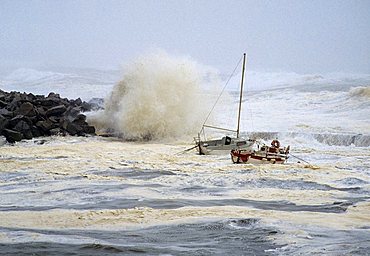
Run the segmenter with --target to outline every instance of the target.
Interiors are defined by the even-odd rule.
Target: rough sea
[[[58,137],[36,138],[11,145],[0,139],[0,255],[370,255],[370,75],[337,74],[321,75],[300,75],[292,73],[268,73],[248,72],[242,108],[242,136],[257,138],[268,143],[277,137],[283,146],[290,145],[292,155],[285,165],[234,165],[228,154],[200,156],[193,150],[182,152],[193,146],[193,138],[196,134],[181,137],[161,138],[149,141],[129,141],[114,137]],[[75,98],[79,97],[87,101],[93,98],[106,98],[120,79],[120,72],[110,71],[66,69],[57,72],[48,70],[19,69],[1,73],[0,89],[31,92],[37,94],[60,93],[62,97]],[[228,95],[215,110],[212,123],[222,126],[234,127],[239,96],[237,90],[239,77],[235,76],[235,88],[228,91]],[[210,137],[223,136],[221,132],[207,131]]]

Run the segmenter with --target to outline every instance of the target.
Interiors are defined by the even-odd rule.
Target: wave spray
[[[142,56],[126,66],[123,78],[113,89],[111,93],[105,101],[105,110],[93,116],[91,120],[98,129],[113,129],[115,133],[122,133],[125,139],[141,140],[180,137],[184,135],[193,134],[198,131],[209,107],[202,96],[201,89],[202,80],[201,69],[197,63],[187,58],[172,57],[163,52],[159,52],[146,56]]]

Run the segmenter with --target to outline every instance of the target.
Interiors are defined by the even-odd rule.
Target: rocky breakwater
[[[73,135],[84,136],[87,134],[95,134],[95,128],[86,122],[86,116],[81,112],[90,111],[92,106],[88,103],[83,101],[79,98],[75,100],[61,98],[59,94],[51,93],[47,96],[41,95],[34,95],[30,93],[10,92],[5,92],[0,89],[0,135],[5,136],[6,140],[12,143],[25,139],[31,139],[35,137],[55,135]]]

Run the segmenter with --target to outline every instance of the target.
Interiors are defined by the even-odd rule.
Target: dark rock
[[[88,103],[84,101],[81,105],[81,106],[83,112],[91,111],[91,105]]]
[[[11,118],[14,117],[14,113],[4,108],[3,108],[1,109],[0,110],[0,114],[4,116],[5,117]]]
[[[9,122],[7,118],[6,118],[2,115],[0,113],[0,135],[2,131],[2,130],[6,128]]]
[[[33,136],[32,133],[30,125],[25,121],[24,120],[20,120],[14,127],[14,130],[19,132],[23,134],[23,138],[28,139],[32,139]]]
[[[20,132],[8,129],[4,129],[2,133],[6,138],[8,142],[13,143],[17,141],[21,141],[23,138],[22,132],[21,134]]]
[[[49,120],[44,120],[46,121],[38,121],[36,124],[37,127],[41,129],[44,133],[47,133],[52,129],[57,127],[53,122]]]
[[[41,116],[46,116],[46,111],[44,107],[40,106],[41,107],[38,107],[36,111],[37,111],[37,113]]]
[[[74,120],[72,121],[74,124],[81,125],[79,126],[87,125],[86,120],[86,116],[83,114],[78,114]]]
[[[46,112],[46,116],[58,116],[64,113],[67,109],[64,105],[58,105],[60,106],[53,107],[47,110]]]
[[[82,104],[82,100],[79,98],[77,98],[74,102],[74,103],[76,106],[80,106]]]
[[[14,127],[14,130],[24,133],[23,132],[30,129],[30,125],[25,121],[24,120],[20,120]]]
[[[50,134],[53,135],[57,135],[61,134],[61,130],[58,126],[57,128],[54,128],[50,130]]]
[[[6,106],[7,106],[8,103],[0,99],[0,107],[2,108]]]
[[[73,123],[67,122],[65,130],[71,135],[75,135],[83,131],[83,128],[82,127],[78,125]]]
[[[53,92],[50,92],[47,97],[48,98],[60,98],[60,95]]]
[[[37,105],[39,105],[47,107],[52,107],[60,105],[60,100],[53,98],[47,98],[45,99],[41,99],[37,101],[36,102]]]
[[[64,114],[66,120],[68,120],[70,122],[74,121],[76,117],[80,114],[81,110],[81,108],[79,107],[69,107]]]
[[[95,134],[95,128],[86,122],[86,116],[80,112],[92,110],[92,105],[78,98],[74,100],[70,100],[65,98],[60,98],[60,94],[51,93],[46,97],[42,95],[34,95],[30,93],[10,92],[10,93],[0,90],[0,134],[4,134],[8,141],[13,142],[24,138],[27,139],[47,135],[77,135],[82,136],[86,134]]]
[[[85,132],[87,134],[95,134],[95,127],[93,126],[87,125],[83,127],[83,132]]]
[[[28,102],[24,102],[24,103],[20,105],[19,109],[15,110],[16,114],[20,115],[29,116],[35,116],[36,114],[36,110],[35,112],[34,105],[32,103]]]
[[[59,123],[60,122],[60,118],[55,116],[50,116],[52,117],[47,118],[54,123]]]
[[[39,129],[37,126],[33,126],[32,125],[31,130],[33,137],[39,137],[44,135],[44,134],[43,130]]]
[[[30,125],[32,125],[32,122],[29,117],[27,117],[22,115],[18,115],[13,118],[9,120],[9,127],[13,128],[16,125],[22,120],[27,122]]]
[[[21,101],[15,98],[8,104],[7,104],[6,108],[11,111],[14,111],[19,108],[19,107],[21,103]]]

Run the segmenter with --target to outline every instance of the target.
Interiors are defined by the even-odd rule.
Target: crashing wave
[[[354,87],[350,89],[350,95],[353,97],[361,97],[370,98],[370,86],[366,87]]]
[[[246,136],[257,139],[272,140],[278,138],[284,139],[285,138],[304,138],[308,141],[312,141],[313,139],[320,143],[331,146],[350,146],[352,145],[358,147],[370,147],[370,135],[360,134],[346,134],[324,133],[309,133],[289,132],[283,133],[285,132],[251,132],[246,134]]]
[[[125,139],[141,140],[142,139],[156,139],[181,136],[185,134],[194,134],[199,128],[209,107],[204,107],[208,103],[201,95],[201,89],[202,77],[196,63],[186,58],[177,58],[171,57],[165,53],[161,52],[154,54],[139,58],[134,62],[127,66],[123,78],[119,83],[115,85],[110,95],[105,99],[105,109],[89,119],[100,130],[107,130],[122,134]]]

